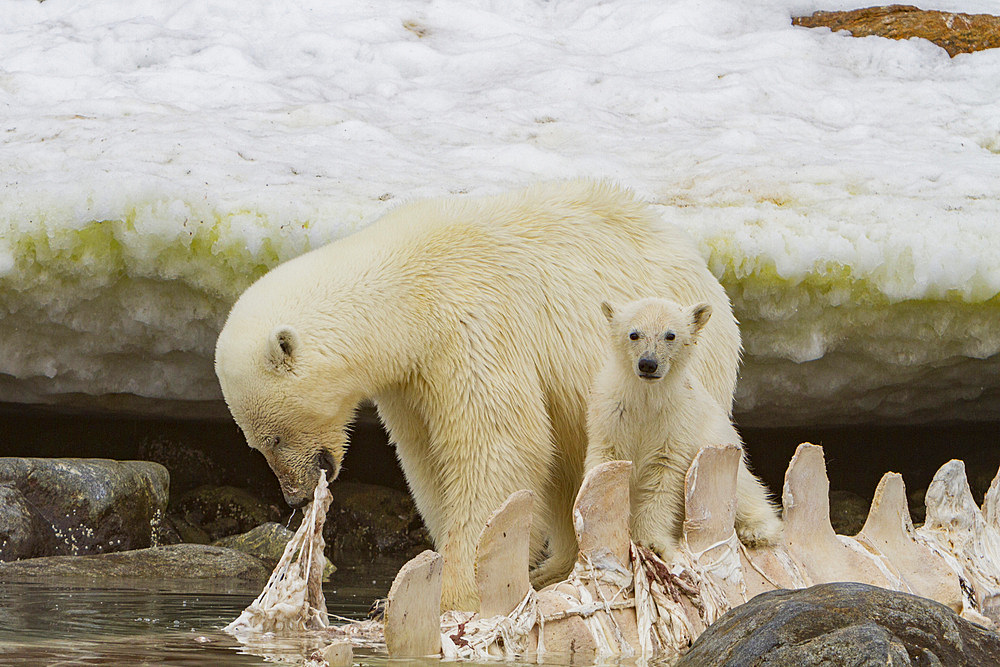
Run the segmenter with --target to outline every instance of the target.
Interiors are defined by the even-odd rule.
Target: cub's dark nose
[[[657,371],[658,365],[655,359],[647,358],[644,357],[639,359],[637,366],[640,372],[646,374],[652,374]]]

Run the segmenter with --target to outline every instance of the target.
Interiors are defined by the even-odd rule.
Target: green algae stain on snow
[[[187,218],[166,225],[155,205],[132,209],[120,219],[90,221],[71,227],[32,221],[6,239],[6,254],[11,267],[0,276],[0,292],[42,291],[55,290],[68,294],[103,288],[123,280],[179,281],[196,290],[216,298],[232,301],[251,283],[279,263],[309,249],[304,238],[272,231],[272,223],[249,210]],[[296,223],[285,226],[307,228],[309,223]]]

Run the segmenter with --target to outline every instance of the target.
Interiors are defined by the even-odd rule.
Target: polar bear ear
[[[692,333],[696,334],[700,332],[709,319],[712,313],[712,307],[707,303],[700,303],[691,308]]]
[[[615,309],[609,302],[605,301],[601,303],[601,310],[604,315],[610,324],[613,319],[616,313]]]
[[[300,348],[300,340],[296,331],[290,325],[278,325],[272,330],[267,343],[267,359],[277,369],[290,369],[295,355]]]

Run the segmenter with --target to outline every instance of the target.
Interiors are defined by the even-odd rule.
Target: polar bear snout
[[[642,356],[637,363],[637,373],[641,378],[649,380],[660,379],[663,374],[658,374],[659,364],[655,358],[648,356]]]
[[[296,510],[301,508],[308,504],[311,500],[312,496],[299,493],[298,489],[294,489],[286,492],[283,488],[283,495],[286,503],[291,509]]]

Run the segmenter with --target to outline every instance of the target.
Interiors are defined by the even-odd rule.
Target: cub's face
[[[684,307],[672,301],[656,298],[648,298],[626,304],[619,309],[607,303],[602,304],[602,309],[611,326],[613,348],[623,366],[630,368],[641,381],[654,383],[683,367],[691,355],[700,332],[711,315],[711,307],[705,303]]]

